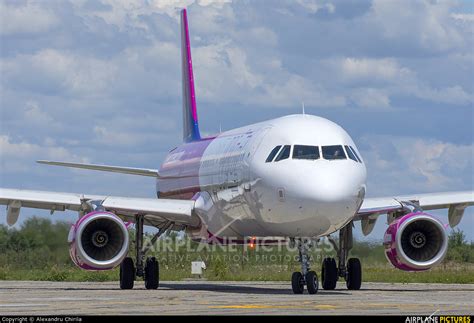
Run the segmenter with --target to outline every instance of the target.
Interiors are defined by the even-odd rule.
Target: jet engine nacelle
[[[407,271],[420,271],[429,269],[441,262],[445,256],[447,252],[448,239],[444,225],[437,219],[428,214],[420,212],[406,214],[391,223],[385,233],[384,240],[385,253],[387,258],[396,268]]]
[[[96,211],[87,214],[81,218],[71,227],[68,239],[71,258],[76,265],[83,269],[90,270],[104,270],[111,269],[119,265],[126,256],[129,248],[129,236],[127,227],[119,217],[112,213],[100,211]]]

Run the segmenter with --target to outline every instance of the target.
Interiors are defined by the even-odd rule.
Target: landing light
[[[256,241],[256,237],[251,237],[249,243],[249,247],[250,249],[254,249],[256,244],[255,241]]]

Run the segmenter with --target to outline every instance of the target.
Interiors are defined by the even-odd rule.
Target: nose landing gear
[[[319,288],[319,284],[318,277],[315,271],[311,271],[310,268],[308,251],[312,244],[312,241],[308,240],[306,241],[299,239],[296,241],[299,252],[299,260],[302,268],[301,272],[294,272],[292,275],[292,289],[295,294],[303,294],[305,284],[309,294],[316,294]]]
[[[291,280],[292,284],[292,289],[295,295],[296,294],[303,294],[304,290],[305,281],[304,277],[301,272],[293,272]]]
[[[351,258],[347,260],[349,252],[353,246],[352,221],[339,231],[339,244],[330,237],[329,240],[337,252],[337,261],[333,258],[324,258],[322,265],[321,276],[323,289],[328,290],[335,290],[339,277],[345,278],[347,289],[352,290],[358,290],[361,288],[362,276],[362,270],[359,258]],[[292,239],[291,242],[296,243],[299,251],[299,258],[301,265],[301,272],[294,272],[292,275],[292,289],[295,294],[303,294],[305,285],[309,294],[317,294],[319,285],[318,277],[315,272],[310,270],[309,257],[308,253],[309,249],[312,245],[312,240],[296,239]]]

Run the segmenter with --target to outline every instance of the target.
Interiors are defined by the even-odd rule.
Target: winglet
[[[200,136],[197,113],[194,83],[191,54],[189,33],[186,8],[181,11],[181,48],[182,70],[182,84],[183,106],[183,141],[188,142],[198,140],[201,138]]]

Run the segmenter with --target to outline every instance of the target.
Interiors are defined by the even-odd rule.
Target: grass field
[[[174,235],[159,241],[152,255],[156,256],[160,263],[160,280],[179,280],[191,278],[191,261],[201,260],[205,261],[207,268],[202,277],[209,280],[252,281],[289,281],[293,271],[299,270],[297,252],[286,248],[254,249],[245,249],[241,247],[226,249],[210,249]],[[85,271],[75,267],[69,257],[66,239],[69,225],[65,223],[52,223],[47,220],[32,218],[25,222],[20,230],[13,230],[0,225],[0,280],[84,281],[118,281],[118,269],[99,272]],[[426,283],[474,283],[474,244],[466,242],[462,231],[453,231],[449,238],[449,250],[444,262],[439,266],[424,272],[406,272],[393,268],[385,259],[383,247],[380,243],[356,242],[350,256],[360,258],[363,269],[363,281],[377,282]],[[313,268],[319,275],[321,260],[328,256],[334,257],[334,251],[328,249],[326,244],[311,253]],[[130,249],[133,250],[133,241]]]
[[[435,268],[425,272],[404,272],[386,265],[374,266],[363,266],[363,281],[372,282],[415,283],[474,283],[474,266],[453,264]],[[100,272],[86,271],[76,268],[55,266],[39,269],[13,269],[6,266],[0,268],[0,280],[31,280],[54,281],[118,281],[118,269]],[[253,266],[255,267],[244,269],[231,269],[225,273],[218,274],[212,269],[205,271],[203,278],[210,280],[241,281],[289,281],[292,271],[278,266]],[[193,277],[190,273],[190,268],[168,270],[162,266],[160,273],[160,280],[180,280]],[[319,265],[316,268],[319,276]]]

